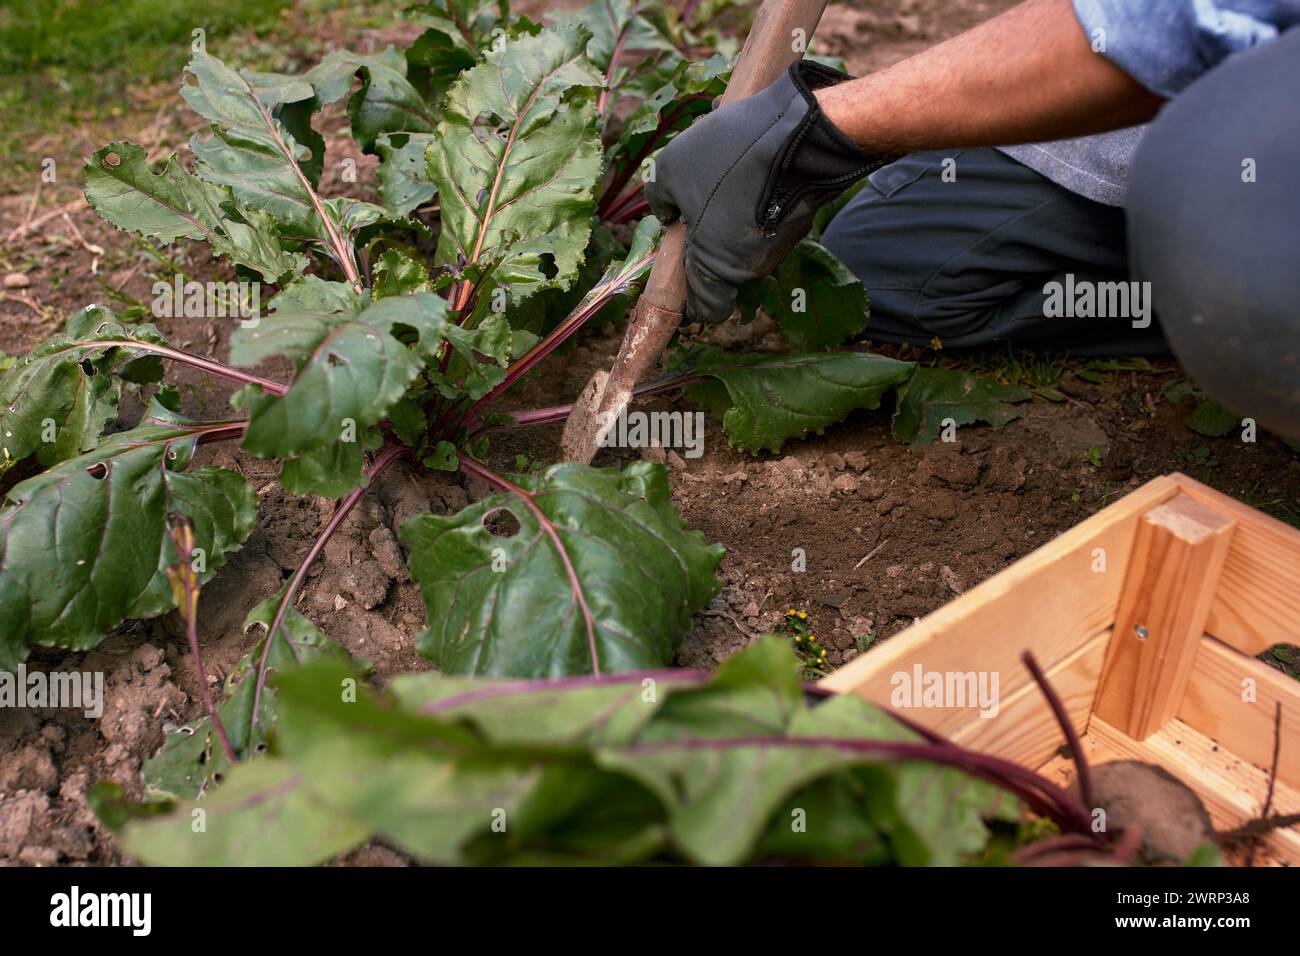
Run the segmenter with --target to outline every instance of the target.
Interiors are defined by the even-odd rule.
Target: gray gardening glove
[[[771,86],[754,95],[702,117],[670,143],[657,158],[653,180],[645,184],[645,195],[655,215],[667,224],[679,218],[687,225],[686,271],[688,287],[687,319],[721,323],[731,315],[740,284],[771,273],[809,230],[818,207],[836,197],[853,182],[889,161],[864,152],[824,117],[812,91],[848,79],[843,73],[810,61],[798,61]]]

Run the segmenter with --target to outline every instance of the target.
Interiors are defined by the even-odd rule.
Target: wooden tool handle
[[[680,323],[686,299],[684,255],[687,230],[679,221],[668,228],[641,296],[631,318],[618,356],[608,375],[600,371],[591,379],[566,422],[562,443],[565,460],[590,463],[605,436],[628,401],[635,386],[654,366]],[[720,104],[726,105],[757,93],[772,83],[804,53],[828,0],[765,0],[747,37]]]

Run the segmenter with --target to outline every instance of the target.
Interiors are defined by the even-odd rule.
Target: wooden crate
[[[1020,657],[1030,649],[1060,696],[1092,762],[1131,758],[1159,764],[1199,793],[1219,831],[1233,828],[1259,815],[1265,798],[1274,747],[1275,706],[1283,707],[1272,813],[1300,813],[1300,683],[1254,658],[1275,643],[1300,643],[1300,532],[1178,473],[1151,481],[821,681],[834,692],[856,693],[888,707],[900,673],[933,672],[998,675],[1000,705],[995,716],[981,716],[978,707],[909,707],[901,712],[964,745],[1016,760],[1051,776],[1064,774],[1064,735]],[[1300,827],[1270,833],[1263,844],[1273,861],[1300,865]]]

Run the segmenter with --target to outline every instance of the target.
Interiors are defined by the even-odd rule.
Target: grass
[[[0,0],[0,161],[13,175],[6,177],[10,189],[28,190],[45,154],[65,159],[78,153],[68,142],[71,128],[107,121],[148,107],[146,91],[160,83],[179,84],[182,70],[190,55],[194,29],[202,28],[207,49],[238,64],[268,69],[282,68],[280,51],[288,47],[302,48],[301,24],[320,22],[327,13],[343,14],[330,20],[357,29],[390,20],[401,4],[393,0],[370,4],[352,0],[116,0],[112,4],[99,0]]]

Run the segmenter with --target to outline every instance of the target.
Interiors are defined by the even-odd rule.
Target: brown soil
[[[1107,375],[1101,384],[1067,378],[1065,403],[1034,399],[1026,418],[1001,429],[965,428],[957,444],[912,451],[890,438],[886,413],[864,413],[810,441],[791,443],[782,455],[751,457],[728,449],[719,422],[709,421],[705,456],[689,462],[667,453],[677,506],[692,526],[727,547],[722,593],[697,619],[678,657],[680,664],[711,667],[778,622],[788,608],[806,610],[836,666],[986,578],[1154,475],[1186,469],[1189,450],[1209,445],[1218,464],[1193,476],[1253,503],[1300,499],[1300,462],[1271,436],[1253,445],[1199,438],[1181,423],[1185,411],[1159,399],[1161,385],[1178,374],[1171,363],[1148,372]],[[125,862],[84,801],[83,789],[98,780],[115,780],[138,797],[140,763],[158,749],[167,730],[200,714],[194,667],[175,614],[155,621],[129,623],[89,654],[36,651],[28,667],[104,672],[108,704],[102,719],[94,723],[69,710],[0,710],[0,862],[40,865]],[[325,549],[297,606],[357,657],[374,662],[376,681],[428,666],[413,650],[425,613],[392,530],[418,511],[455,512],[484,490],[449,478],[420,475],[400,465],[389,471]],[[154,271],[171,275],[141,243],[104,225],[78,198],[77,184],[67,173],[39,196],[35,227],[0,247],[0,271],[25,273],[30,284],[0,300],[0,350],[19,353],[57,329],[72,311],[91,302],[149,301]],[[276,464],[251,458],[233,446],[207,446],[200,458],[238,469],[254,483],[262,500],[257,530],[202,594],[201,634],[209,679],[217,683],[257,639],[239,629],[245,614],[293,573],[334,504],[289,496],[275,485]],[[1007,8],[1011,0],[892,0],[831,7],[818,38],[820,49],[845,56],[855,73],[885,65]],[[618,346],[618,330],[593,330],[519,387],[517,408],[571,401],[594,369],[608,364]],[[194,117],[153,106],[122,122],[112,135],[151,145],[159,156],[186,137]],[[164,333],[182,347],[223,357],[229,332],[227,322],[161,320]],[[183,370],[175,374],[187,413],[215,417],[227,413],[228,387]],[[558,426],[510,434],[495,444],[495,460],[509,468],[518,452],[549,462],[557,458]],[[780,349],[780,338],[760,323],[714,330],[713,340],[746,349]],[[362,182],[373,181],[373,159],[360,156],[341,132],[345,119],[333,112],[322,122],[334,158],[353,156]],[[189,276],[230,277],[198,247],[178,246],[167,252]],[[0,241],[29,217],[32,194],[0,196]],[[398,27],[365,37],[339,36],[335,43],[368,49],[385,46],[406,28]],[[367,864],[403,862],[384,847],[367,847],[349,860]],[[605,450],[596,464],[623,464],[636,453]],[[795,548],[806,553],[806,571],[792,571]],[[1094,447],[1104,454],[1099,468],[1086,460]],[[67,217],[39,218],[67,203]],[[690,407],[680,398],[659,407]]]

